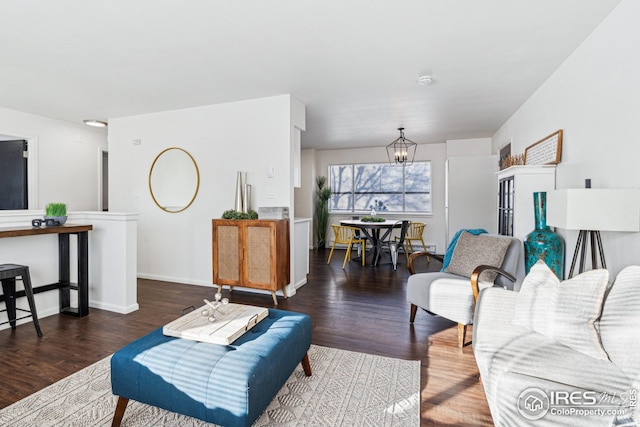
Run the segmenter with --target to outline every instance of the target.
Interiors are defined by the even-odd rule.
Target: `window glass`
[[[349,212],[368,211],[375,207],[378,212],[410,212],[431,213],[431,162],[415,162],[408,166],[393,166],[386,163],[333,165],[329,166],[329,182],[333,192],[329,207],[331,211],[342,211]]]
[[[336,165],[330,167],[329,180],[329,185],[332,190],[332,195],[329,204],[330,211],[353,211],[353,165]]]

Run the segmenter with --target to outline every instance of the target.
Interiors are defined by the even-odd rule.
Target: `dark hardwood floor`
[[[470,344],[461,350],[457,346],[457,330],[454,323],[419,311],[414,325],[409,325],[409,306],[405,299],[407,272],[405,258],[401,256],[397,272],[389,264],[362,267],[358,262],[348,262],[345,271],[341,269],[344,251],[335,252],[330,265],[326,265],[329,250],[311,251],[310,273],[307,284],[298,290],[296,295],[287,299],[280,297],[278,308],[306,313],[313,319],[313,344],[391,357],[421,361],[421,414],[423,426],[493,426]],[[126,316],[92,308],[89,316],[78,318],[65,315],[55,315],[40,320],[44,336],[39,340],[31,322],[21,325],[14,331],[0,330],[0,407],[4,407],[109,355],[133,340],[179,317],[183,308],[192,305],[201,306],[203,298],[213,299],[213,288],[139,279],[138,284],[138,301],[141,309]],[[273,307],[271,295],[225,290],[224,294],[234,302]],[[436,260],[430,266],[422,265],[422,270],[441,268]]]

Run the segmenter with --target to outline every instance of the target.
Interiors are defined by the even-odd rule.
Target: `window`
[[[333,192],[332,196],[329,202],[329,209],[333,212],[345,212],[368,211],[377,203],[376,211],[431,213],[431,162],[426,162],[415,162],[411,165],[403,166],[392,166],[387,163],[335,165],[329,166],[329,184]]]

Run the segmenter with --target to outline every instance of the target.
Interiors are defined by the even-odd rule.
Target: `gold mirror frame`
[[[150,169],[148,180],[149,191],[154,202],[159,208],[168,213],[177,213],[186,210],[194,201],[198,194],[200,181],[200,176],[198,166],[192,155],[187,151],[178,147],[169,147],[160,152],[156,157],[153,162]],[[173,210],[168,209],[161,204],[157,199],[152,186],[152,176],[157,163],[164,154],[172,150],[177,150],[186,154],[193,164],[194,168],[195,168],[196,180],[195,188],[193,192],[193,195],[187,204],[179,209]]]

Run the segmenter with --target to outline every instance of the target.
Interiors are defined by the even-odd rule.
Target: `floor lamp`
[[[547,225],[569,230],[579,230],[578,237],[568,278],[573,277],[578,256],[580,260],[578,273],[582,273],[585,269],[588,248],[590,245],[591,269],[606,268],[606,264],[600,231],[635,232],[640,231],[640,189],[566,189],[547,192]]]

